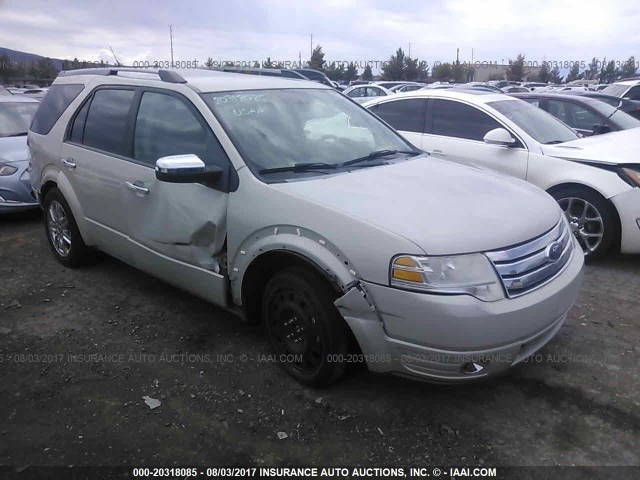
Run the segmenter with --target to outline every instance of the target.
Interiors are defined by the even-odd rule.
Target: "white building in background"
[[[473,81],[484,82],[491,80],[506,80],[509,67],[509,64],[500,64],[488,62],[476,62],[470,65],[474,70]],[[525,67],[526,74],[523,79],[523,81],[536,81],[540,69],[539,65],[538,67]]]

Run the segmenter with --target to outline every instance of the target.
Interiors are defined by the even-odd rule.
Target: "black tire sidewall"
[[[269,316],[269,306],[272,295],[283,288],[295,289],[307,300],[314,312],[314,318],[318,321],[324,354],[320,365],[313,374],[305,374],[294,369],[285,363],[280,362],[284,370],[300,382],[307,385],[318,387],[325,386],[339,378],[345,370],[345,362],[341,360],[346,356],[348,349],[348,336],[346,323],[333,303],[335,296],[327,282],[317,274],[304,268],[293,267],[275,274],[266,285],[262,299],[262,317],[264,325],[270,343],[277,354],[270,327]]]

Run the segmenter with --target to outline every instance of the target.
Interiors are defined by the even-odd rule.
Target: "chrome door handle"
[[[149,189],[145,187],[132,182],[126,181],[128,182],[125,182],[128,188],[136,192],[137,193],[145,194],[145,195],[149,193],[150,191]]]
[[[77,165],[74,163],[72,158],[67,158],[69,159],[62,158],[61,161],[63,165],[71,169],[75,169]]]

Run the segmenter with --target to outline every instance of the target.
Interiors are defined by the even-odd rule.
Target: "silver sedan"
[[[0,99],[0,214],[39,206],[31,192],[29,174],[27,170],[29,162],[29,153],[27,145],[27,133],[33,117],[39,105],[37,100],[20,95],[2,95]]]

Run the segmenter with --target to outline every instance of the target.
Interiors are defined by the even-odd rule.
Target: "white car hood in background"
[[[8,163],[12,162],[28,160],[29,156],[29,151],[27,145],[27,135],[14,137],[0,137],[0,162]]]
[[[493,250],[531,240],[552,228],[560,220],[560,209],[552,197],[531,184],[502,175],[483,172],[470,167],[430,157],[422,157],[395,164],[359,169],[351,172],[289,183],[271,184],[274,188],[306,199],[341,213],[358,218],[399,235],[413,242],[429,254],[442,255]]]
[[[589,161],[609,164],[634,163],[639,163],[640,139],[640,128],[630,129],[587,137],[555,145],[540,145],[545,155],[579,161]]]

